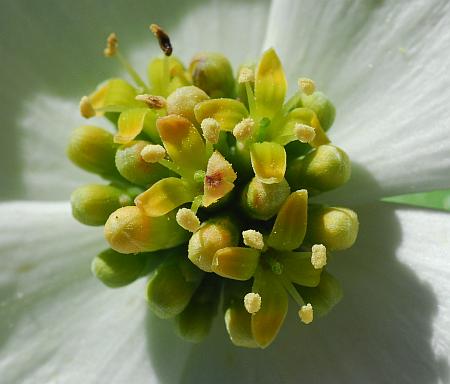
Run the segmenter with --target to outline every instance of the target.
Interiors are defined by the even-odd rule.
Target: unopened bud
[[[306,108],[313,110],[317,116],[320,122],[321,127],[326,131],[331,127],[334,121],[336,112],[334,105],[331,102],[322,92],[315,92],[310,95],[306,94],[306,93],[301,96],[301,105]]]
[[[235,87],[234,78],[231,65],[228,59],[220,53],[201,52],[194,56],[189,66],[189,70],[194,85],[206,92],[211,98],[234,98]]]
[[[131,197],[122,190],[112,186],[91,184],[89,185],[81,186],[71,193],[71,197],[72,215],[80,222],[87,225],[96,226],[104,225],[111,213],[124,206],[131,205],[133,204]]]
[[[167,97],[167,113],[172,114],[179,115],[184,117],[191,121],[194,124],[198,124],[194,113],[194,109],[197,104],[205,100],[209,100],[209,96],[201,89],[197,87],[193,86],[186,86],[178,88]]]
[[[313,244],[323,244],[328,250],[332,251],[343,250],[351,247],[354,243],[357,237],[359,226],[358,218],[356,213],[348,208],[334,207],[314,207],[309,213],[307,231],[307,241]]]
[[[106,285],[113,288],[127,285],[139,278],[146,265],[146,259],[145,254],[125,255],[117,252],[112,249],[107,249],[95,257],[91,265],[91,269],[94,275]]]

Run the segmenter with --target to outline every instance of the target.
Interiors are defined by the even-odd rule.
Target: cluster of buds
[[[82,186],[73,192],[71,200],[74,217],[83,224],[104,227],[104,235],[110,247],[94,258],[91,271],[108,287],[122,287],[142,277],[148,279],[146,294],[149,306],[159,318],[174,318],[179,335],[196,343],[207,335],[222,300],[226,328],[232,342],[237,346],[265,348],[273,342],[287,314],[289,295],[295,301],[301,322],[308,324],[327,313],[342,298],[340,283],[326,270],[331,253],[349,248],[355,242],[358,231],[358,217],[351,209],[314,203],[315,196],[341,186],[350,179],[350,160],[345,152],[331,143],[326,133],[334,121],[335,109],[323,93],[317,91],[313,80],[300,78],[298,90],[286,101],[287,84],[281,62],[273,49],[266,50],[256,65],[241,67],[235,77],[228,59],[219,53],[198,53],[187,68],[172,53],[170,39],[160,27],[152,25],[151,30],[158,39],[165,56],[151,60],[148,69],[149,84],[143,81],[119,52],[117,36],[110,36],[105,54],[109,57],[117,57],[136,84],[117,78],[108,80],[80,102],[80,112],[84,117],[103,116],[113,124],[114,132],[88,125],[75,129],[68,145],[68,157],[82,169],[99,175],[109,183]]]

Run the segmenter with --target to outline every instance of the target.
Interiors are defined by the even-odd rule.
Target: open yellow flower
[[[2,11],[2,53],[2,89],[15,90],[20,100],[5,95],[2,106],[3,117],[2,141],[8,144],[2,154],[2,197],[22,201],[1,203],[1,376],[5,382],[170,382],[273,382],[318,381],[322,382],[443,381],[449,354],[448,262],[450,222],[448,213],[378,203],[381,197],[450,187],[450,159],[446,128],[449,122],[446,100],[449,88],[448,61],[448,3],[435,0],[418,7],[405,2],[334,3],[325,5],[301,1],[247,2],[193,2],[188,5],[146,4],[131,10],[128,6],[94,4],[83,10],[79,3],[58,6],[41,18],[45,4],[27,4],[26,10],[16,2],[5,5]],[[298,71],[315,79],[337,105],[338,113],[332,140],[347,150],[357,168],[347,187],[327,197],[328,201],[349,203],[357,207],[362,226],[360,238],[347,259],[329,267],[343,282],[346,295],[340,307],[328,318],[304,332],[293,317],[271,348],[261,353],[236,350],[224,343],[221,323],[204,345],[194,347],[181,343],[165,325],[148,314],[141,302],[141,283],[117,292],[104,289],[92,278],[88,267],[91,256],[104,248],[100,233],[81,227],[71,219],[67,199],[71,190],[82,181],[95,181],[65,163],[63,153],[69,131],[65,127],[82,123],[75,113],[81,92],[92,84],[97,70],[115,73],[109,64],[93,58],[108,29],[119,24],[127,25],[127,33],[140,35],[150,13],[160,24],[169,26],[182,55],[190,56],[194,51],[219,48],[236,62],[257,57],[264,47],[275,46],[285,64],[289,84],[295,84]],[[148,42],[140,42],[131,57],[140,71],[141,56],[151,56]],[[195,27],[199,25],[211,26],[211,34]],[[86,77],[75,78],[75,73],[84,73]]]

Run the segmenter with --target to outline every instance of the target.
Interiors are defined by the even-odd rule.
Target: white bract
[[[450,188],[449,100],[450,96],[450,2],[434,0],[421,3],[405,1],[330,2],[275,0],[269,4],[265,1],[195,1],[191,3],[143,2],[132,8],[124,3],[108,7],[96,2],[84,9],[77,2],[58,5],[42,2],[21,7],[14,1],[3,5],[0,17],[1,39],[2,128],[0,229],[0,376],[3,383],[161,383],[172,382],[257,383],[293,382],[350,383],[408,382],[434,383],[447,381],[450,349],[450,214],[378,202],[383,197],[404,193]],[[64,150],[71,128],[83,123],[77,104],[84,91],[115,70],[101,55],[103,40],[112,26],[125,29],[127,37],[144,36],[140,31],[155,20],[169,31],[177,55],[186,58],[198,51],[221,51],[236,63],[256,58],[264,48],[275,46],[285,66],[292,92],[296,87],[297,76],[311,77],[335,104],[338,118],[329,133],[334,143],[347,151],[353,163],[353,177],[345,187],[325,196],[327,201],[356,208],[361,223],[358,241],[337,264],[330,260],[330,269],[344,285],[344,300],[330,315],[306,327],[298,327],[298,315],[292,311],[275,343],[265,351],[241,350],[229,343],[219,315],[211,336],[201,345],[191,346],[174,335],[170,325],[153,317],[143,304],[143,281],[121,290],[108,290],[90,275],[90,260],[105,247],[100,231],[80,225],[71,218],[68,194],[81,182],[95,179],[76,169],[65,159]],[[157,53],[154,46],[138,39],[130,55],[133,63],[143,74],[148,58]]]

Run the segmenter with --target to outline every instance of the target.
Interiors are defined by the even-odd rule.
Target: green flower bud
[[[172,176],[177,176],[158,163],[151,163],[144,161],[141,155],[141,152],[144,147],[151,143],[144,141],[133,141],[119,147],[115,156],[115,163],[119,172],[124,178],[133,183],[144,187],[148,187],[161,179]]]
[[[121,178],[119,173],[116,169],[114,159],[117,146],[113,141],[113,135],[101,128],[90,126],[81,126],[73,131],[67,149],[67,155],[72,162],[86,171],[98,174],[103,177],[109,179]]]
[[[127,206],[119,209],[111,214],[105,224],[104,232],[105,236],[111,247],[118,252],[125,254],[144,252],[149,252],[164,249],[172,248],[185,242],[188,237],[188,232],[181,228],[176,221],[174,212],[158,217],[152,217],[146,216],[142,210],[135,206]]]
[[[262,182],[257,178],[255,176],[245,188],[242,194],[241,203],[246,212],[252,217],[259,220],[267,220],[276,215],[278,211],[291,192],[289,185],[284,178],[280,183],[268,184]]]
[[[175,322],[177,329],[179,335],[186,340],[192,342],[201,342],[208,334],[217,311],[220,299],[221,287],[220,280],[209,274],[203,281],[199,287],[195,292],[186,309],[175,318]]]
[[[227,331],[233,344],[237,346],[252,348],[257,348],[258,345],[253,338],[251,324],[252,315],[244,308],[244,296],[249,292],[251,292],[251,283],[234,281],[227,280],[224,287],[224,309],[225,313],[224,318]]]
[[[334,106],[330,100],[321,92],[315,92],[310,95],[302,94],[301,99],[301,105],[306,108],[313,110],[316,114],[320,122],[322,128],[326,131],[331,127],[334,121],[336,111]]]
[[[146,266],[146,255],[144,254],[125,255],[117,252],[112,249],[106,249],[94,258],[91,265],[91,270],[96,277],[106,285],[113,288],[128,285],[140,277]]]
[[[111,213],[124,206],[131,205],[133,204],[131,197],[121,189],[111,186],[103,185],[89,184],[78,188],[72,192],[71,197],[72,214],[78,221],[86,225],[97,226],[104,225]]]
[[[204,91],[197,87],[193,86],[185,86],[177,89],[168,96],[167,101],[167,114],[173,114],[182,116],[190,120],[194,124],[198,124],[194,113],[194,109],[197,104],[201,102],[209,99],[208,95]]]
[[[344,184],[349,180],[351,173],[351,163],[346,153],[339,148],[332,145],[321,145],[305,155],[292,161],[289,165],[286,172],[286,177],[292,189],[307,189],[311,195],[334,189]]]
[[[307,232],[306,238],[309,243],[314,244],[324,244],[328,250],[333,251],[348,249],[353,245],[357,237],[359,226],[358,218],[356,213],[348,208],[336,207],[313,207],[309,210]]]
[[[314,309],[314,316],[325,316],[335,305],[339,303],[343,296],[343,292],[342,287],[338,280],[326,271],[323,271],[321,277],[320,282],[315,288],[300,286],[296,286],[296,288],[306,303],[311,303]]]
[[[184,255],[184,248],[175,250],[167,256],[166,260],[158,266],[150,278],[147,287],[147,299],[150,307],[155,314],[161,318],[171,318],[181,313],[188,305],[195,291],[201,283],[203,276],[203,272],[190,263]]]
[[[207,272],[212,272],[212,264],[215,253],[220,249],[227,247],[232,247],[237,245],[239,240],[239,231],[229,218],[225,217],[221,217],[206,221],[201,225],[200,229],[194,233],[189,241],[188,252],[188,256],[191,261],[201,269]]]
[[[201,52],[194,56],[189,66],[189,70],[194,85],[206,92],[211,98],[219,98],[234,97],[235,85],[231,64],[226,57],[219,53]]]
[[[253,275],[258,265],[260,255],[259,251],[251,248],[239,247],[226,247],[216,251],[212,263],[212,271],[221,276],[224,277],[236,280],[249,280]]]

